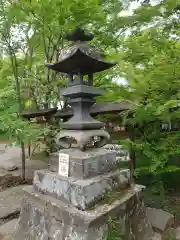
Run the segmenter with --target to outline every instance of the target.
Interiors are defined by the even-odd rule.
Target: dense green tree
[[[170,157],[179,155],[180,151],[179,145],[180,141],[179,131],[174,133],[169,133],[169,131],[162,131],[162,127],[167,123],[169,127],[173,123],[179,123],[180,119],[179,111],[180,97],[179,93],[180,87],[180,57],[180,37],[179,33],[180,25],[180,20],[179,1],[173,0],[163,1],[153,7],[149,4],[145,4],[136,10],[131,18],[125,18],[131,22],[131,27],[129,35],[123,36],[121,40],[121,49],[118,54],[120,59],[119,70],[119,75],[127,80],[127,86],[117,90],[112,93],[118,100],[126,99],[132,103],[132,109],[124,114],[125,123],[134,126],[136,134],[136,140],[127,143],[131,148],[135,150],[138,162],[142,158],[146,163],[145,169],[152,172],[167,171],[178,170],[175,166],[168,161]]]
[[[117,23],[118,15],[121,9],[121,3],[116,0],[103,2],[95,0],[82,1],[78,0],[74,1],[66,0],[45,0],[22,0],[18,1],[4,0],[0,0],[0,35],[2,58],[7,59],[3,62],[9,67],[6,77],[8,77],[8,84],[12,84],[10,89],[9,85],[2,87],[2,91],[9,89],[7,96],[2,95],[2,102],[8,98],[7,106],[4,105],[4,109],[10,107],[12,114],[3,110],[1,120],[4,130],[8,130],[10,136],[17,132],[16,137],[22,148],[22,165],[23,167],[22,178],[25,179],[25,157],[24,140],[29,136],[28,123],[21,119],[21,113],[25,110],[29,110],[33,108],[48,108],[55,105],[63,99],[60,95],[59,88],[66,85],[66,80],[64,75],[58,74],[45,67],[45,64],[57,61],[62,50],[67,44],[63,37],[65,33],[72,30],[78,26],[82,26],[88,31],[93,31],[96,35],[94,42],[97,46],[101,46],[102,50],[108,52],[118,48],[117,42],[118,38],[117,32],[118,28]],[[111,88],[113,71],[111,74],[97,74],[96,85],[104,85],[105,88]],[[105,75],[105,81],[102,80]]]
[[[87,31],[91,31],[97,36],[94,40],[94,44],[107,52],[118,47],[117,42],[118,37],[116,34],[118,30],[117,22],[118,14],[122,8],[120,2],[116,0],[103,2],[95,0],[88,0],[88,2],[76,1],[61,1],[57,0],[53,1],[39,1],[35,0],[31,1],[24,1],[22,0],[17,2],[8,1],[8,5],[4,8],[6,20],[11,27],[15,29],[15,34],[11,30],[9,37],[13,38],[14,48],[17,47],[19,52],[21,53],[21,63],[18,64],[21,71],[19,72],[24,79],[25,87],[29,92],[26,91],[26,96],[28,96],[28,105],[30,105],[30,99],[36,105],[33,107],[48,107],[53,104],[55,107],[60,100],[59,87],[66,85],[66,80],[63,75],[54,72],[45,67],[45,63],[50,63],[57,60],[63,48],[67,46],[67,42],[63,38],[65,33],[72,30],[77,26],[83,26]],[[102,84],[102,80],[98,75],[97,80],[97,85]],[[105,81],[110,83],[112,78],[108,77]],[[15,39],[18,34],[19,38]]]

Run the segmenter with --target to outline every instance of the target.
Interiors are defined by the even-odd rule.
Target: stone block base
[[[17,226],[16,232],[11,240],[80,240],[107,240],[108,221],[109,217],[116,217],[121,224],[122,227],[120,231],[124,235],[123,240],[150,240],[153,234],[152,229],[145,216],[145,210],[142,199],[142,187],[137,185],[132,189],[126,189],[120,199],[115,201],[110,204],[105,203],[102,205],[97,205],[94,209],[87,211],[81,211],[76,208],[66,204],[61,201],[54,198],[34,191],[33,187],[27,187],[25,190],[25,195],[22,206],[20,217]]]
[[[114,152],[108,152],[107,150],[100,148],[95,148],[88,150],[84,152],[78,149],[74,148],[69,148],[71,149],[63,149],[59,151],[60,152],[55,155],[51,156],[51,161],[58,162],[59,157],[59,153],[68,154],[69,158],[69,177],[72,177],[78,179],[85,179],[108,173],[109,172],[117,169],[116,160],[116,153]],[[51,170],[57,172],[58,169],[56,165],[55,168],[51,167]]]
[[[126,188],[130,186],[130,172],[127,168],[127,170],[119,170],[102,175],[101,175],[84,180],[83,179],[77,180],[71,177],[72,178],[63,177],[55,173],[53,173],[47,170],[40,170],[35,172],[34,177],[34,187],[36,191],[53,197],[63,201],[76,207],[79,209],[84,210],[90,207],[95,205],[99,200],[101,200],[104,195],[107,191],[112,189],[117,186],[121,189]]]

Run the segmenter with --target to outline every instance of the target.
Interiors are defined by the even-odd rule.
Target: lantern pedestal
[[[49,239],[56,240],[104,240],[107,238],[109,215],[112,219],[115,218],[119,220],[119,231],[122,235],[122,239],[129,240],[149,240],[153,234],[153,231],[149,223],[145,217],[145,208],[142,201],[142,192],[143,190],[141,186],[137,185],[134,187],[123,191],[118,199],[109,204],[106,203],[106,198],[101,204],[97,205],[90,209],[83,211],[76,208],[48,195],[43,194],[34,190],[32,186],[25,189],[25,196],[23,200],[20,218],[17,226],[17,230],[13,238],[17,240],[31,239],[36,240],[40,239],[45,240]]]
[[[48,239],[57,240],[106,240],[106,236],[108,231],[108,225],[109,217],[114,218],[119,222],[120,231],[124,240],[148,240],[153,235],[153,231],[145,216],[145,208],[143,204],[143,191],[144,187],[138,185],[130,186],[130,170],[117,170],[116,154],[103,149],[95,149],[83,152],[78,149],[64,149],[60,151],[60,156],[68,156],[68,177],[59,175],[57,171],[53,172],[49,170],[42,170],[36,171],[34,175],[33,186],[24,188],[25,196],[23,200],[21,212],[15,235],[13,237],[14,240],[19,240],[30,239],[37,240],[41,239],[44,240]]]

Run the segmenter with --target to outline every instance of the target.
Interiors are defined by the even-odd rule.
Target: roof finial
[[[65,35],[65,37],[67,40],[76,42],[77,41],[83,41],[81,42],[87,41],[91,41],[94,37],[94,36],[91,32],[90,34],[86,34],[84,30],[82,28],[78,27],[71,33],[69,33]]]

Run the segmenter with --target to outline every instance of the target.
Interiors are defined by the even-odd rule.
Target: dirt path
[[[13,185],[17,183],[21,182],[21,148],[19,147],[8,147],[7,148],[5,144],[0,144],[0,190]],[[33,178],[33,174],[35,170],[43,169],[47,169],[48,167],[48,161],[40,160],[32,160],[26,159],[26,179],[28,183],[31,183]],[[27,155],[27,151],[26,149],[26,153]]]

